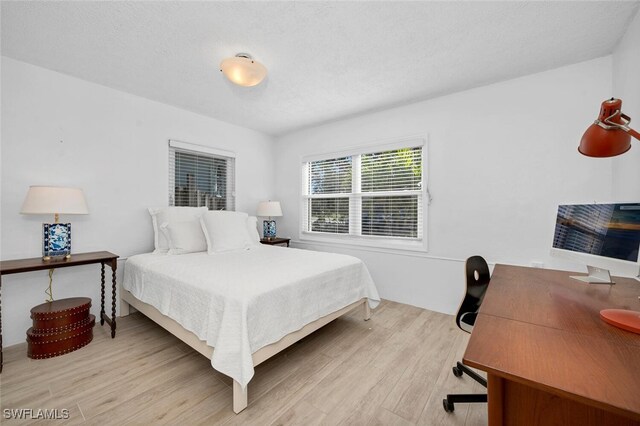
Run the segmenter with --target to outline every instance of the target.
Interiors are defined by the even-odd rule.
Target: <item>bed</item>
[[[233,379],[233,410],[237,413],[246,408],[248,384],[254,373],[254,367],[304,337],[339,317],[359,307],[363,309],[364,319],[369,320],[371,308],[375,308],[381,299],[366,267],[359,259],[344,255],[262,245],[210,255],[204,252],[176,256],[157,254],[143,254],[130,257],[126,263],[121,292],[121,315],[127,315],[132,306],[211,360],[212,367]]]

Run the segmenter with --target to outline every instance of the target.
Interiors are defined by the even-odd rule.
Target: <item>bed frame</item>
[[[213,356],[214,348],[208,345],[191,332],[183,328],[179,323],[164,315],[154,307],[137,299],[120,285],[121,304],[120,309],[120,316],[128,316],[131,306],[136,309],[191,347],[209,359]],[[369,320],[371,313],[367,297],[338,310],[306,325],[301,329],[286,335],[279,341],[261,348],[252,355],[254,367],[265,361],[288,347],[334,320],[346,314],[359,307],[363,307],[365,321]],[[243,389],[239,383],[233,380],[233,410],[237,415],[248,406],[248,385]]]

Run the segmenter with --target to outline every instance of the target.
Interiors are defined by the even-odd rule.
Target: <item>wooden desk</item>
[[[1,310],[1,277],[4,275],[53,269],[99,263],[101,264],[101,309],[100,316],[101,326],[105,321],[111,326],[111,337],[115,338],[116,322],[115,318],[116,304],[116,278],[117,260],[119,256],[109,252],[103,251],[96,252],[73,254],[69,259],[61,258],[53,258],[49,260],[44,260],[40,257],[36,258],[23,259],[0,261],[0,374],[2,371],[3,362],[2,351],[2,333]],[[108,316],[105,311],[105,264],[110,266],[112,270],[112,308],[111,317]]]
[[[624,331],[609,325],[599,318],[599,310],[609,308],[640,310],[640,281],[615,277],[616,285],[591,285],[571,279],[568,272],[500,265],[496,265],[463,359],[464,364],[488,372],[489,425],[544,425],[548,424],[605,425],[640,425],[640,335]]]

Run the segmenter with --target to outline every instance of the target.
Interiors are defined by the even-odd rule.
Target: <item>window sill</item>
[[[319,234],[307,232],[301,232],[299,236],[299,241],[295,241],[304,244],[313,244],[333,246],[340,245],[348,248],[372,251],[388,252],[392,253],[418,255],[428,253],[427,245],[425,240],[404,241],[397,239],[373,238],[361,237],[350,235],[335,235]]]

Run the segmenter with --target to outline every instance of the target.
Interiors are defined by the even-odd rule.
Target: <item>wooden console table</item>
[[[111,326],[111,337],[114,338],[116,330],[116,278],[117,260],[119,256],[106,251],[95,252],[72,254],[71,258],[53,258],[49,260],[43,260],[41,257],[35,258],[0,261],[0,374],[2,371],[3,362],[2,351],[2,333],[1,310],[1,279],[3,275],[37,271],[100,263],[101,265],[101,301],[100,322],[102,326],[106,322]],[[105,311],[105,265],[111,266],[112,274],[112,308],[111,317],[108,316]]]

